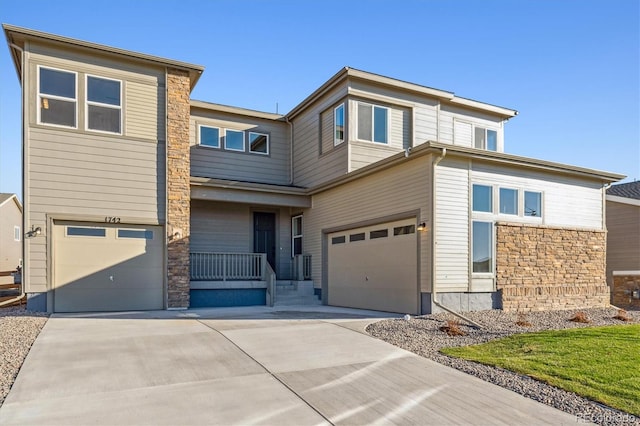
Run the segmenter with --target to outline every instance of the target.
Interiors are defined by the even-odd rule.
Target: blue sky
[[[0,22],[202,65],[207,67],[191,98],[270,112],[286,113],[341,68],[347,66],[453,92],[460,96],[519,110],[519,114],[505,125],[505,152],[625,174],[628,181],[640,178],[640,3],[636,0],[547,0],[353,1],[345,0],[281,1],[111,0],[107,2],[31,0],[26,4],[9,0],[0,0]],[[0,50],[0,192],[20,192],[20,88],[5,42]]]

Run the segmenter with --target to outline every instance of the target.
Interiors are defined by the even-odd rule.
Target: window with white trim
[[[302,254],[303,230],[303,215],[292,216],[292,257],[296,255]]]
[[[542,217],[542,193],[538,192],[528,191],[524,191],[524,216],[535,217]]]
[[[73,72],[38,66],[38,123],[52,125],[77,128],[77,74]]]
[[[388,108],[361,102],[358,102],[357,117],[357,131],[358,139],[361,140],[384,144],[388,144]]]
[[[344,124],[345,114],[345,107],[343,103],[334,109],[334,146],[338,145],[344,142],[344,132],[345,128]]]
[[[477,221],[472,221],[472,269],[473,273],[493,273],[493,222]]]
[[[481,127],[475,127],[474,134],[474,147],[480,149],[492,151],[497,151],[498,135],[496,130],[489,129]]]
[[[502,214],[514,215],[518,215],[518,190],[514,189],[506,188],[499,188],[499,213]]]
[[[269,135],[255,132],[249,132],[249,148],[250,152],[255,153],[267,155],[269,154]]]
[[[203,125],[199,125],[199,145],[214,148],[220,148],[220,129],[216,127],[207,126]]]
[[[244,142],[244,131],[238,131],[234,130],[226,129],[224,138],[225,144],[224,142],[225,149],[235,151],[245,151]]]
[[[20,226],[14,226],[14,241],[21,241],[21,230]]]
[[[88,75],[86,77],[86,103],[87,119],[86,124],[87,130],[91,130],[119,134],[121,133],[122,111],[121,81]]]
[[[493,212],[493,201],[492,193],[493,189],[491,186],[475,184],[472,187],[472,210],[475,212]]]

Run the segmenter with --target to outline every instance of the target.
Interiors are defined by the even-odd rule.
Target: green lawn
[[[516,335],[484,344],[464,347],[441,349],[445,354],[500,367],[529,376],[640,417],[640,325],[611,326],[549,331]]]

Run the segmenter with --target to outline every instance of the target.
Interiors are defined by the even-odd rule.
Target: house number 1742
[[[105,222],[108,223],[121,223],[121,218],[119,217],[111,217],[107,216],[106,218],[105,216]]]

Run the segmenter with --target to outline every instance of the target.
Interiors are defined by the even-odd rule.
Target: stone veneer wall
[[[496,262],[496,278],[497,289],[502,293],[502,306],[505,311],[525,311],[574,309],[609,306],[610,293],[606,281],[606,232],[597,230],[583,230],[530,225],[522,224],[496,223],[496,238],[497,245]]]
[[[167,211],[167,227],[168,247],[167,260],[168,282],[167,296],[168,300],[168,308],[188,308],[190,303],[189,297],[190,275],[189,261],[190,217],[190,157],[189,148],[190,90],[190,79],[187,72],[175,69],[167,69],[167,76]]]
[[[613,287],[611,291],[611,296],[612,304],[617,307],[627,309],[640,310],[640,299],[634,298],[632,293],[635,291],[640,291],[640,274],[633,275],[613,275]]]

